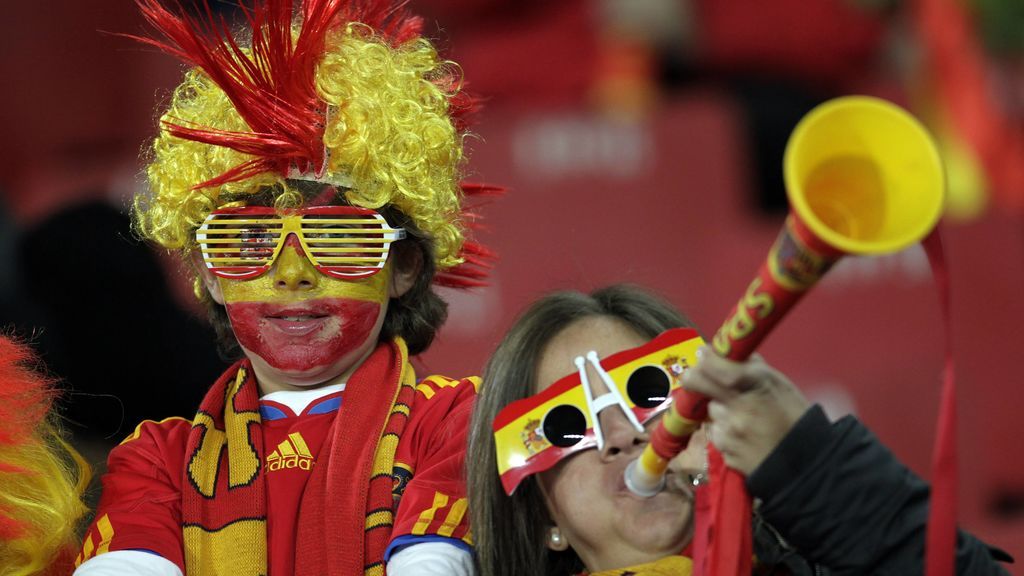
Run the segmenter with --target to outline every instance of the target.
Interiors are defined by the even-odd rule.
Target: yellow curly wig
[[[77,526],[87,510],[81,498],[91,476],[89,467],[83,459],[65,440],[59,425],[59,418],[49,409],[56,391],[51,380],[36,370],[40,364],[28,346],[0,333],[0,576],[21,576],[68,573],[78,547]]]
[[[329,157],[325,179],[349,179],[353,184],[346,194],[349,203],[373,209],[390,204],[403,212],[433,241],[437,266],[442,269],[457,265],[464,236],[459,216],[462,193],[459,186],[463,139],[451,117],[451,102],[461,87],[461,72],[455,64],[440,59],[430,41],[419,37],[394,47],[362,23],[349,23],[327,35],[325,54],[316,71],[318,96],[329,105],[323,141]],[[137,226],[143,235],[168,248],[189,251],[195,247],[194,231],[212,209],[273,189],[278,208],[301,204],[301,195],[283,175],[267,172],[222,186],[195,189],[196,185],[212,179],[253,157],[228,148],[171,136],[166,123],[204,127],[227,131],[245,131],[249,129],[223,90],[199,69],[190,69],[162,118],[163,128],[153,144],[147,172],[150,190],[137,196],[134,204]]]
[[[24,528],[16,537],[0,542],[0,576],[25,576],[66,572],[70,567],[79,543],[78,522],[87,511],[81,497],[91,477],[89,466],[75,450],[65,441],[55,418],[51,416],[39,426],[29,441],[15,446],[0,446],[0,462],[17,471],[0,471],[0,510],[21,522]]]

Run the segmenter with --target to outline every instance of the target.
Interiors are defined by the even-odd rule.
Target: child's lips
[[[269,306],[264,311],[264,316],[270,326],[284,334],[292,337],[308,335],[322,328],[330,316],[316,309],[301,307],[278,308]]]
[[[326,322],[328,316],[294,315],[287,315],[285,316],[270,316],[266,318],[270,326],[288,336],[296,337],[310,334],[322,328]]]

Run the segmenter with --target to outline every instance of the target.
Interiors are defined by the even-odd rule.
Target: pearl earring
[[[549,534],[549,542],[551,546],[556,548],[562,546],[563,542],[563,537],[558,528],[551,528]]]

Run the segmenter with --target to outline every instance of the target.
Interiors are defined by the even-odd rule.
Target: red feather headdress
[[[244,49],[234,37],[226,20],[212,11],[207,0],[197,3],[205,12],[205,19],[188,15],[177,0],[175,12],[167,9],[160,0],[135,0],[146,19],[164,39],[129,36],[156,47],[203,71],[225,94],[251,131],[230,131],[163,120],[164,127],[175,137],[232,149],[254,157],[209,180],[196,184],[195,189],[219,186],[271,171],[282,175],[313,174],[314,180],[325,176],[326,154],[323,140],[326,124],[327,105],[316,93],[316,68],[323,56],[327,34],[331,29],[354,21],[367,25],[394,47],[420,36],[423,21],[404,10],[408,0],[302,0],[299,7],[302,27],[293,37],[293,0],[267,0],[239,6],[252,33],[251,46]],[[464,263],[442,271],[435,279],[438,284],[455,287],[481,286],[495,254],[480,244],[467,240],[458,254]],[[477,101],[460,90],[449,102],[449,113],[458,132],[466,130],[469,115],[477,108]],[[498,187],[463,183],[464,195],[501,193]],[[463,212],[469,228],[475,228],[476,214]]]
[[[329,30],[339,22],[361,22],[375,29],[395,45],[419,36],[423,20],[403,13],[404,2],[396,5],[389,0],[303,0],[300,5],[302,26],[296,38],[292,34],[293,4],[291,0],[266,0],[251,7],[239,6],[252,31],[251,48],[243,49],[235,39],[224,17],[215,15],[205,0],[200,4],[207,14],[203,20],[185,14],[179,3],[177,12],[171,12],[158,0],[137,0],[144,17],[163,36],[164,40],[132,36],[140,41],[153,45],[200,69],[223,90],[251,131],[225,131],[164,121],[165,128],[176,137],[229,148],[255,157],[210,180],[197,184],[196,188],[222,185],[269,171],[287,175],[292,168],[321,176],[325,162],[323,139],[327,104],[317,97],[315,71],[324,53],[325,39]]]

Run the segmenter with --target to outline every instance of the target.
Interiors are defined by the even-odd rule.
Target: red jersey
[[[387,555],[402,547],[424,541],[442,540],[469,549],[467,505],[463,475],[465,443],[478,378],[454,380],[434,375],[419,382],[411,410],[409,422],[398,443],[393,471],[395,519]],[[108,457],[108,473],[102,478],[103,492],[95,519],[86,535],[78,563],[111,550],[146,550],[172,561],[185,573],[181,513],[181,484],[184,479],[186,444],[193,423],[180,417],[157,422],[145,421]],[[260,473],[265,476],[267,500],[267,545],[269,574],[284,575],[293,573],[299,507],[310,471],[316,466],[320,448],[338,418],[344,418],[344,391],[318,398],[297,415],[286,406],[270,401],[260,401],[261,426],[266,454]]]

